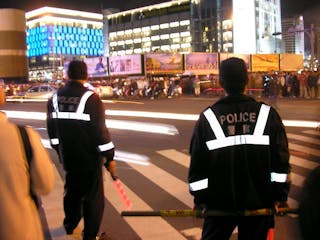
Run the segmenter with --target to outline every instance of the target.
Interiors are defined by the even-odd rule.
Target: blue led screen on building
[[[103,33],[102,29],[87,29],[78,27],[60,26],[46,25],[48,26],[39,26],[34,28],[28,29],[27,34],[28,57],[32,57],[50,54],[77,55],[96,56],[103,56]]]

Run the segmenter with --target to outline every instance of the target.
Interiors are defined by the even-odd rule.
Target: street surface
[[[215,102],[216,98],[196,98],[191,96],[177,99],[166,99],[139,101],[105,101],[107,123],[116,149],[116,155],[118,174],[123,183],[124,189],[132,203],[131,210],[191,209],[194,205],[188,191],[187,176],[189,160],[188,149],[191,136],[197,115],[206,107]],[[202,220],[190,217],[186,218],[136,217],[121,217],[120,213],[126,209],[113,185],[110,175],[105,171],[105,204],[104,217],[101,226],[101,232],[105,232],[112,240],[159,240],[168,239],[177,240],[182,239],[195,240],[200,239]],[[42,202],[41,214],[46,234],[46,240],[80,239],[83,223],[81,222],[73,235],[67,237],[62,227],[63,213],[62,203],[63,189],[63,171],[54,151],[49,147],[45,121],[46,103],[16,102],[18,103],[9,102],[0,109],[5,110],[12,121],[21,124],[31,125],[40,133],[56,167],[56,173],[57,177],[54,191],[47,196],[41,198]],[[313,127],[305,127],[286,127],[291,155],[290,161],[292,166],[292,185],[289,196],[289,203],[291,207],[298,207],[301,190],[304,181],[309,172],[320,164],[320,132]],[[280,99],[275,103],[283,120],[320,121],[320,100]],[[292,215],[276,218],[275,240],[301,240],[297,217]],[[24,118],[10,117],[14,113],[21,113],[21,111],[28,111]],[[167,113],[188,114],[183,116],[179,115],[158,116],[156,112]],[[136,117],[137,112],[122,112],[126,111],[145,111]],[[232,239],[237,239],[235,230]],[[146,112],[152,113],[146,118]],[[166,134],[156,132],[159,127],[161,132]],[[137,130],[142,127],[141,131]]]

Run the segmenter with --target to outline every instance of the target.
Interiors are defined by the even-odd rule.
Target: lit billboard
[[[191,53],[185,55],[185,74],[187,73],[191,75],[205,75],[214,74],[218,73],[218,53]]]
[[[109,74],[114,76],[115,75],[143,75],[144,71],[143,56],[138,54],[134,54],[132,55],[112,56],[108,57],[109,65],[108,63],[109,69]]]
[[[167,74],[165,73],[173,74],[182,73],[183,69],[183,67],[182,54],[178,53],[157,53],[159,54],[153,53],[149,53],[151,54],[146,54],[146,69],[147,73],[158,74],[156,73],[163,74]]]
[[[295,54],[283,53],[285,54],[280,54],[280,70],[283,71],[296,71],[304,68],[303,61],[303,55],[299,54]]]
[[[85,64],[86,63],[88,71],[88,77],[100,77],[107,76],[107,69],[106,58],[104,57],[96,57],[92,58],[88,58],[84,59]]]
[[[277,71],[279,70],[279,54],[252,54],[251,57],[252,71],[254,72],[256,72],[263,71],[261,72]]]

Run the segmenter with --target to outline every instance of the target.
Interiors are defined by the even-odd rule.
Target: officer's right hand
[[[115,180],[118,178],[116,172],[116,164],[114,160],[109,162],[108,161],[108,165],[106,167],[110,174],[114,181]]]
[[[289,208],[289,207],[288,203],[285,201],[278,201],[274,203],[274,205],[275,213],[280,215],[285,214],[281,211],[287,209]]]
[[[204,204],[198,204],[194,206],[193,210],[195,211],[199,211],[199,215],[198,213],[197,217],[202,218],[204,214],[207,210],[207,206]]]

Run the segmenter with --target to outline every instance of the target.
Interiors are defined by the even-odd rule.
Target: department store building
[[[62,79],[64,62],[74,59],[83,59],[103,55],[103,29],[102,14],[80,11],[57,8],[49,7],[44,7],[26,13],[27,27],[27,47],[29,63],[29,80],[53,80]]]

